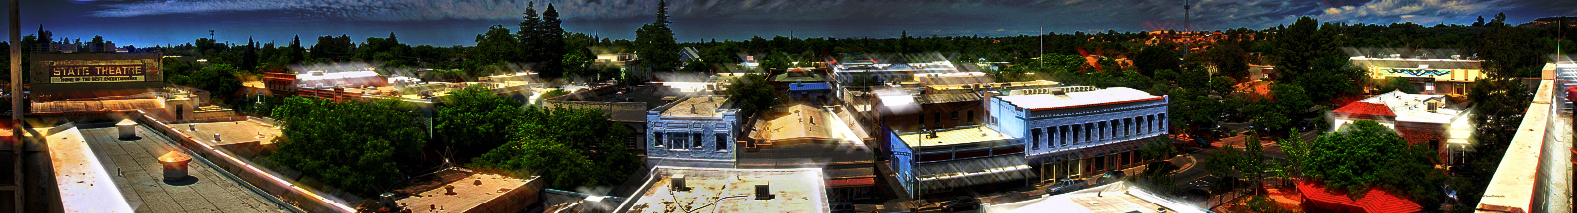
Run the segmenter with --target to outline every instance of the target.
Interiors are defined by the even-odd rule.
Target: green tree
[[[258,56],[256,52],[256,42],[249,37],[248,45],[244,49],[242,55],[242,60],[239,67],[236,67],[244,72],[256,72],[258,65]]]
[[[1302,74],[1314,71],[1314,64],[1319,58],[1328,56],[1341,54],[1338,41],[1333,33],[1326,29],[1321,29],[1320,22],[1316,19],[1304,16],[1291,25],[1287,26],[1285,30],[1278,32],[1278,36],[1275,40],[1278,47],[1274,54],[1280,58],[1275,62],[1277,72],[1284,78],[1290,81],[1300,78]]]
[[[439,140],[444,141],[453,153],[453,161],[463,164],[469,162],[471,159],[500,146],[511,140],[509,128],[515,126],[522,120],[523,112],[520,104],[506,97],[500,96],[483,85],[473,85],[458,91],[452,92],[441,98],[437,107],[437,114],[434,119],[434,131]]]
[[[515,173],[533,173],[544,177],[549,187],[559,189],[572,189],[585,186],[605,186],[619,184],[629,177],[629,172],[639,170],[642,163],[622,144],[629,138],[629,133],[622,124],[610,120],[601,110],[586,108],[556,108],[544,113],[533,106],[526,106],[527,121],[512,128],[514,140],[477,158],[472,163],[478,167]]]
[[[396,101],[388,100],[371,102],[349,101],[338,103],[325,99],[293,97],[274,110],[273,117],[280,121],[284,135],[278,139],[278,151],[267,158],[279,165],[293,169],[317,180],[340,189],[368,196],[393,189],[393,182],[407,176],[402,171],[401,165],[413,165],[421,160],[420,151],[424,145],[425,132],[414,122],[413,108]]]
[[[1419,94],[1419,88],[1411,83],[1410,81],[1405,78],[1387,78],[1377,87],[1380,92],[1400,91],[1405,93],[1414,94]]]
[[[561,27],[562,22],[559,18],[559,13],[550,2],[547,8],[542,14],[542,19],[540,25],[538,26],[540,35],[537,43],[527,43],[536,47],[531,47],[541,52],[539,58],[532,61],[539,61],[538,70],[544,77],[553,78],[564,76],[564,61],[566,56],[565,41],[565,30]]]
[[[1278,105],[1279,111],[1283,111],[1298,118],[1302,118],[1302,114],[1315,105],[1314,101],[1308,96],[1303,87],[1295,84],[1277,84],[1272,86],[1271,91],[1275,96],[1275,104]],[[1278,130],[1283,128],[1277,127],[1266,126],[1273,130]]]
[[[538,96],[536,103],[540,105],[545,103],[544,101],[548,99],[560,96],[569,94],[569,92],[563,89],[553,89]]]
[[[349,35],[343,35],[339,37],[326,36],[320,36],[317,44],[313,45],[310,52],[312,57],[316,60],[341,61],[348,61],[353,55],[354,44],[348,36]]]
[[[482,66],[513,62],[519,62],[523,60],[523,53],[521,53],[520,42],[505,28],[501,25],[493,25],[483,34],[477,35],[475,39],[477,45],[469,49],[469,54],[470,58],[466,60],[467,65],[466,69],[471,76],[485,76],[493,73],[481,73],[478,68]]]
[[[306,59],[305,50],[301,44],[299,37],[297,34],[292,40],[287,48],[285,55],[286,55],[286,60],[283,62],[286,64],[295,64],[300,63]]]
[[[1445,175],[1433,167],[1437,152],[1426,145],[1410,145],[1393,131],[1377,122],[1366,120],[1359,120],[1341,130],[1321,136],[1309,143],[1306,150],[1299,150],[1307,153],[1306,158],[1300,161],[1303,174],[1310,179],[1321,182],[1330,189],[1357,198],[1362,197],[1366,191],[1375,187],[1397,193],[1422,205],[1427,209],[1435,209],[1443,192],[1440,188],[1446,179]]]
[[[192,73],[190,77],[193,84],[200,89],[209,91],[212,96],[224,100],[228,100],[241,88],[241,82],[237,76],[238,69],[228,64],[211,64]],[[226,103],[225,101],[221,101],[218,103]]]
[[[1140,73],[1147,75],[1154,75],[1157,70],[1178,70],[1182,68],[1181,60],[1182,56],[1169,45],[1157,45],[1155,46],[1148,46],[1139,51],[1134,60],[1134,64]]]
[[[751,73],[735,79],[728,84],[725,88],[733,100],[739,108],[741,117],[749,117],[776,104],[775,88],[767,82],[766,76],[763,74]]]
[[[679,47],[677,43],[673,37],[673,33],[669,26],[666,0],[658,1],[660,2],[656,13],[657,17],[653,23],[644,25],[636,30],[636,38],[635,42],[637,46],[641,66],[657,71],[671,71],[680,64],[678,55]]]

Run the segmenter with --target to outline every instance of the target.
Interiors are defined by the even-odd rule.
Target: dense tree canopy
[[[422,158],[420,151],[425,144],[426,133],[414,120],[413,108],[401,102],[391,100],[371,102],[350,101],[338,103],[325,99],[293,97],[285,100],[283,105],[274,110],[273,115],[282,124],[284,135],[280,138],[278,151],[268,158],[274,162],[340,189],[368,196],[390,190],[395,181],[404,177],[412,170],[405,168],[418,163]]]
[[[775,88],[767,82],[767,77],[763,74],[751,73],[735,79],[728,84],[725,88],[729,94],[731,99],[740,110],[740,117],[749,117],[762,110],[764,110],[778,103],[774,94]]]
[[[569,190],[584,186],[603,186],[619,184],[641,168],[641,162],[624,145],[630,134],[622,124],[610,120],[601,110],[584,108],[557,108],[550,110],[542,110],[534,106],[524,107],[524,122],[509,129],[513,133],[511,141],[473,160],[473,165],[482,168],[518,173],[532,173],[543,176],[550,188]]]
[[[1439,197],[1443,194],[1440,183],[1445,182],[1446,175],[1433,167],[1437,153],[1426,144],[1410,145],[1393,131],[1377,122],[1366,120],[1360,120],[1346,126],[1336,132],[1321,136],[1305,145],[1285,148],[1306,148],[1307,150],[1289,151],[1289,158],[1302,158],[1299,166],[1306,177],[1320,182],[1331,189],[1341,191],[1353,197],[1361,197],[1368,189],[1377,188],[1392,191],[1426,206],[1439,203]]]
[[[209,91],[213,97],[223,100],[228,100],[241,88],[241,82],[237,76],[239,69],[227,64],[211,64],[193,72],[190,77],[190,83],[195,85],[197,88]]]
[[[637,50],[640,60],[640,65],[655,71],[672,71],[680,64],[679,59],[678,52],[680,48],[673,36],[673,32],[667,25],[671,23],[668,19],[666,1],[659,1],[659,5],[656,12],[657,18],[653,23],[644,25],[636,30],[636,38],[634,42],[637,46]]]
[[[521,105],[517,102],[498,95],[483,85],[473,85],[458,91],[452,92],[441,98],[437,106],[437,114],[434,119],[434,131],[439,141],[444,141],[443,145],[447,145],[453,154],[453,161],[463,164],[478,156],[511,140],[513,132],[508,130],[523,121]]]

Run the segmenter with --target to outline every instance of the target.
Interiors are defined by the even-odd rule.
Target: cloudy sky
[[[23,35],[34,34],[41,25],[57,37],[84,38],[100,35],[120,45],[148,46],[186,43],[215,31],[213,37],[221,41],[243,43],[249,38],[282,45],[298,34],[308,46],[320,35],[348,35],[359,42],[368,37],[384,37],[393,31],[403,43],[440,45],[473,45],[475,36],[496,23],[513,29],[520,20],[528,0],[28,0],[21,5]],[[684,41],[747,39],[753,36],[840,37],[894,38],[905,29],[911,36],[958,35],[1000,36],[1034,34],[1041,30],[1057,33],[1183,29],[1183,0],[674,0],[668,2],[677,39]],[[1243,27],[1257,29],[1290,23],[1299,16],[1314,16],[1323,21],[1342,21],[1353,23],[1471,24],[1479,15],[1488,18],[1505,11],[1511,23],[1524,23],[1540,17],[1577,15],[1577,5],[1565,0],[1203,0],[1194,2],[1192,29],[1212,30]],[[539,12],[550,2],[563,15],[566,31],[591,33],[610,38],[633,38],[635,28],[654,19],[656,0],[537,0]]]

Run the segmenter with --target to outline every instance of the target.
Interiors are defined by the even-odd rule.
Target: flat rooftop
[[[1398,91],[1394,91],[1368,98],[1360,101],[1363,102],[1382,104],[1390,108],[1397,116],[1395,121],[1406,122],[1432,123],[1441,124],[1448,124],[1465,111],[1455,109],[1447,108],[1449,104],[1444,95],[1433,95],[1411,94],[1405,93]],[[1433,99],[1441,103],[1436,112],[1429,112],[1426,101]]]
[[[282,131],[275,127],[248,120],[249,121],[215,122],[199,123],[171,124],[170,127],[176,130],[182,131],[189,135],[193,136],[201,142],[214,146],[219,146],[239,143],[252,142],[259,142],[259,144],[270,144],[274,143],[274,139],[283,134]],[[213,140],[217,133],[221,139],[217,141]],[[196,132],[191,131],[195,125]]]
[[[72,130],[49,136],[54,142],[85,142],[93,151],[125,201],[138,212],[285,212],[281,208],[260,194],[254,193],[242,185],[249,183],[234,181],[220,174],[220,170],[196,160],[189,162],[188,179],[171,182],[163,180],[163,168],[156,158],[171,151],[186,153],[172,142],[145,126],[137,125],[135,131],[140,138],[133,140],[118,140],[118,129],[113,127]],[[104,193],[89,196],[110,196]]]
[[[796,169],[716,169],[672,167],[660,166],[639,192],[633,196],[616,211],[621,212],[830,212],[822,171],[818,168]],[[758,200],[755,193],[756,185],[766,184],[774,198],[765,200]],[[682,173],[687,191],[679,191],[672,188],[671,178]]]
[[[674,103],[673,106],[662,112],[660,116],[669,117],[720,117],[723,115],[717,111],[720,109],[725,109],[731,105],[726,97],[704,96],[706,97],[693,97],[685,99],[682,102]]]
[[[1011,140],[1015,138],[996,131],[985,126],[979,126],[968,127],[937,131],[935,134],[937,137],[929,137],[929,134],[919,133],[907,133],[899,135],[900,139],[911,147],[938,146],[963,144],[992,141]]]
[[[1141,101],[1158,98],[1162,98],[1139,90],[1123,87],[1110,87],[1112,88],[1099,89],[1093,91],[1081,92],[1073,92],[1063,95],[1045,94],[1023,95],[995,96],[998,98],[1020,108],[1041,110],[1046,109],[1053,109],[1081,107],[1115,103]]]
[[[436,187],[396,201],[401,206],[413,211],[424,212],[431,211],[434,206],[441,207],[441,212],[470,212],[474,210],[485,213],[487,209],[479,209],[483,204],[500,198],[512,191],[521,190],[530,182],[537,179],[524,179],[514,178],[493,174],[473,174],[456,181],[447,184],[444,186],[454,186],[455,195],[446,195],[447,190],[441,187]]]
[[[832,117],[828,116],[823,109],[803,104],[795,104],[793,105],[781,106],[761,117],[765,129],[758,130],[759,135],[757,139],[770,141],[790,139],[815,138],[829,138],[830,134],[828,130]]]
[[[1055,209],[1059,212],[1082,213],[1159,213],[1161,208],[1167,212],[1190,213],[1204,213],[1203,209],[1187,204],[1169,201],[1137,187],[1129,187],[1125,181],[1059,195],[1013,203],[1003,203],[999,204],[985,203],[982,212],[1044,212],[1050,209]]]

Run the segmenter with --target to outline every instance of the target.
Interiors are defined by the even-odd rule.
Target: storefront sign
[[[132,82],[145,80],[146,70],[142,64],[135,65],[59,65],[50,67],[50,83],[76,83],[99,82]]]

